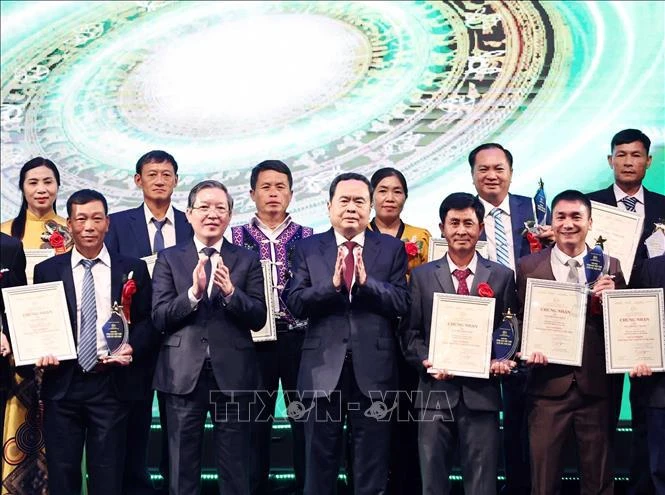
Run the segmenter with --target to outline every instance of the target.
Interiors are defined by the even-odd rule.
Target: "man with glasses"
[[[168,424],[170,493],[189,494],[200,492],[201,458],[205,419],[209,412],[213,421],[215,454],[221,491],[226,494],[249,494],[250,429],[249,410],[255,392],[260,386],[260,377],[251,331],[261,329],[265,323],[266,312],[261,265],[256,254],[226,241],[223,236],[231,220],[233,201],[224,185],[214,180],[206,180],[193,187],[188,198],[187,217],[194,230],[194,238],[160,252],[153,273],[153,319],[155,327],[164,335],[158,358],[154,381],[155,388],[165,394],[165,406]]]

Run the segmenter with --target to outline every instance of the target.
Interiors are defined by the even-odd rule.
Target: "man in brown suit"
[[[533,352],[526,361],[531,368],[527,384],[529,399],[528,420],[531,454],[532,494],[560,493],[563,470],[563,446],[569,434],[574,434],[580,457],[580,494],[611,494],[613,490],[613,458],[611,435],[613,423],[612,406],[615,387],[612,381],[624,378],[619,375],[607,375],[605,371],[605,356],[601,305],[597,299],[603,291],[626,287],[618,260],[611,258],[609,273],[598,278],[593,287],[587,310],[582,363],[581,367],[548,364],[547,356],[540,352]],[[517,275],[518,294],[523,309],[526,293],[526,280],[530,278],[567,282],[586,283],[583,259],[589,249],[584,240],[592,225],[590,202],[580,191],[568,190],[557,195],[552,202],[552,224],[555,240],[553,247],[520,259]]]

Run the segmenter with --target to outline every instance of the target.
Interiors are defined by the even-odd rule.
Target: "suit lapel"
[[[71,251],[57,258],[59,261],[59,274],[63,284],[68,305],[70,319],[72,326],[74,340],[77,342],[78,333],[77,328],[77,306],[76,293],[73,278],[73,273],[71,263]]]
[[[141,253],[147,253],[152,254],[148,232],[147,225],[145,221],[145,216],[143,212],[143,203],[141,206],[129,212],[129,227],[137,244],[138,252]]]
[[[363,248],[363,254],[362,256],[366,271],[368,274],[372,273],[372,268],[379,254],[380,246],[380,234],[367,230],[365,234],[365,245]]]
[[[174,208],[174,215],[176,238],[176,243],[180,243],[187,240],[192,235],[189,228],[188,229],[189,224],[184,213]]]
[[[521,233],[524,226],[524,221],[534,219],[533,214],[533,208],[531,202],[515,196],[509,193],[509,200],[511,224],[514,256],[515,264],[520,259],[523,243]]]
[[[478,254],[477,259],[476,273],[474,275],[472,286],[470,290],[470,295],[477,295],[477,288],[480,283],[485,283],[488,281],[491,274],[491,271],[489,262]]]
[[[331,229],[321,237],[319,249],[320,248],[321,255],[331,277],[334,272],[337,254],[337,246],[333,228]]]
[[[225,265],[228,269],[230,274],[234,273],[233,272],[233,268],[237,261],[237,247],[231,244],[224,239],[221,249],[220,255]],[[219,287],[213,284],[211,291],[210,299],[212,300],[220,291]],[[213,272],[212,272],[214,277],[214,270]]]
[[[552,252],[552,248],[548,248],[548,249],[541,251],[542,254],[534,271],[530,275],[532,276],[529,278],[537,278],[547,280],[555,280],[555,278],[552,269],[551,260]]]
[[[128,276],[130,273],[124,273],[124,267],[120,260],[119,260],[117,256],[111,255],[111,302],[112,304],[116,303],[121,304],[121,295],[123,279],[123,276]]]
[[[448,263],[448,258],[446,254],[444,257],[437,261],[435,273],[436,278],[440,286],[444,293],[455,294],[456,292],[452,279],[452,277]]]

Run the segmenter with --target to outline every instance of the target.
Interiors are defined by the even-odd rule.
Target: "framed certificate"
[[[593,201],[591,200],[593,225],[587,236],[586,241],[589,246],[594,247],[597,238],[601,236],[606,239],[604,246],[604,251],[611,256],[619,259],[626,283],[630,280],[634,259],[642,233],[644,218],[636,213],[627,211],[620,208]]]
[[[60,360],[76,359],[77,355],[63,283],[60,281],[54,282],[2,289],[15,364],[18,366],[35,364],[38,358],[48,355],[53,355]],[[39,300],[39,304],[34,303]]]
[[[442,258],[448,251],[448,242],[442,238],[430,238],[430,241],[428,253],[428,261],[431,261]],[[476,250],[483,258],[489,259],[487,241],[478,241],[476,246]]]
[[[26,263],[26,273],[27,281],[29,285],[33,284],[34,270],[35,266],[41,262],[55,255],[55,249],[25,249]]]
[[[269,260],[261,260],[264,282],[264,293],[267,309],[267,314],[266,323],[263,328],[258,331],[252,333],[253,342],[276,341],[277,337],[275,321],[275,309],[274,311],[275,298],[272,281],[272,262]]]
[[[549,363],[573,366],[581,366],[585,331],[586,317],[587,293],[584,285],[571,283],[527,278],[525,305],[522,329],[522,342],[521,351],[522,359],[526,360],[533,352],[542,352],[547,358]]]
[[[491,298],[441,293],[434,293],[428,359],[434,366],[427,371],[433,373],[439,370],[445,370],[452,375],[480,378],[489,378],[494,317],[495,299]]]
[[[157,257],[157,253],[152,255],[141,258],[146,264],[148,269],[149,274],[151,278],[153,273],[154,267],[156,263]]]
[[[610,290],[602,292],[605,340],[606,368],[607,373],[623,373],[631,371],[635,365],[642,363],[647,365],[655,372],[665,372],[665,321],[663,288],[653,289]]]

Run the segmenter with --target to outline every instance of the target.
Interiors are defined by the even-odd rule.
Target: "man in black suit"
[[[631,383],[640,383],[639,389],[641,393],[635,398],[645,410],[645,421],[649,463],[651,478],[656,494],[665,494],[665,372],[652,374],[652,370],[643,364],[638,364],[629,375],[634,379]],[[632,285],[636,288],[665,288],[665,255],[660,255],[645,261],[642,266],[641,273],[636,276]]]
[[[305,494],[322,495],[334,493],[338,474],[345,418],[349,424],[353,454],[354,494],[384,493],[386,489],[390,454],[391,415],[371,414],[383,405],[394,406],[397,383],[396,353],[400,350],[393,330],[395,319],[407,313],[409,299],[406,284],[407,256],[402,242],[395,238],[367,230],[371,205],[371,186],[366,177],[355,173],[345,173],[335,177],[330,186],[328,207],[332,230],[301,240],[295,247],[293,279],[286,303],[296,318],[309,318],[309,325],[303,345],[298,380],[298,390],[307,405],[308,412],[304,413],[306,450]]]
[[[6,234],[0,232],[0,289],[18,286],[27,285],[26,272],[26,260],[21,241]],[[7,392],[11,384],[11,377],[8,360],[6,358],[11,352],[11,347],[5,312],[4,301],[0,290],[0,316],[1,320],[0,367],[0,431],[4,430],[4,415],[7,396]]]
[[[224,185],[216,181],[206,180],[193,187],[188,198],[187,216],[194,229],[194,238],[159,252],[153,275],[153,322],[164,335],[158,358],[154,381],[155,388],[165,394],[170,462],[169,490],[173,494],[194,494],[200,491],[201,458],[205,419],[209,412],[212,416],[214,428],[214,447],[221,492],[225,494],[249,494],[250,406],[260,385],[259,371],[251,331],[261,329],[267,320],[262,271],[258,255],[226,241],[223,235],[231,220],[233,201]]]
[[[415,405],[419,412],[419,429],[418,436],[423,487],[423,494],[447,494],[451,488],[449,477],[452,466],[453,452],[459,451],[466,493],[495,494],[499,454],[499,413],[501,402],[499,383],[496,375],[509,373],[516,362],[491,360],[492,377],[488,379],[456,377],[442,369],[434,373],[427,372],[433,365],[428,359],[433,300],[434,292],[468,295],[479,295],[479,286],[489,286],[495,298],[494,328],[498,327],[509,308],[516,308],[515,281],[513,271],[502,265],[485,259],[476,253],[476,245],[483,225],[484,207],[478,198],[466,193],[453,193],[443,200],[439,210],[441,234],[448,242],[449,249],[444,257],[413,269],[410,281],[411,311],[404,339],[407,359],[420,372],[419,391]],[[442,407],[436,400],[427,400],[437,395],[447,397],[448,402]]]
[[[611,153],[607,158],[609,166],[613,170],[615,182],[607,188],[590,193],[586,196],[591,200],[635,212],[644,217],[644,224],[633,266],[632,273],[639,275],[642,263],[649,257],[644,241],[654,231],[654,224],[665,219],[665,195],[647,190],[642,183],[652,160],[650,153],[650,139],[638,129],[624,129],[613,136],[611,143]],[[631,380],[630,396],[633,433],[632,438],[631,472],[629,486],[629,493],[640,494],[648,494],[653,492],[647,469],[647,445],[644,408],[640,406],[640,381]],[[620,404],[615,404],[615,411],[618,420]],[[623,388],[622,382],[618,393],[619,397]]]
[[[107,203],[103,195],[93,190],[84,189],[74,193],[67,201],[68,225],[76,246],[70,252],[50,258],[34,267],[34,283],[63,281],[79,359],[60,362],[53,356],[43,356],[36,364],[44,369],[41,395],[45,405],[44,427],[50,495],[81,493],[81,459],[85,443],[89,493],[124,495],[122,483],[128,419],[132,401],[140,400],[147,392],[134,378],[132,359],[140,360],[155,350],[150,348],[153,330],[150,321],[151,285],[146,263],[138,259],[109,253],[104,244],[104,236],[108,229]],[[130,306],[129,344],[124,344],[115,356],[110,356],[103,328],[110,317],[113,303],[122,303],[123,286],[132,278],[136,287]]]
[[[105,240],[109,252],[140,258],[146,257],[191,238],[194,233],[183,211],[174,208],[171,202],[173,192],[178,182],[178,166],[174,157],[165,151],[153,150],[140,157],[136,164],[135,183],[143,193],[143,205],[111,214],[109,231]],[[142,361],[135,361],[135,379],[148,384],[144,399],[133,404],[129,422],[125,475],[123,490],[127,495],[149,495],[154,491],[147,470],[147,452],[152,419],[153,391],[151,386],[156,360],[156,352]],[[162,440],[160,471],[167,486],[168,482],[168,469],[167,428],[162,394],[158,394]]]

